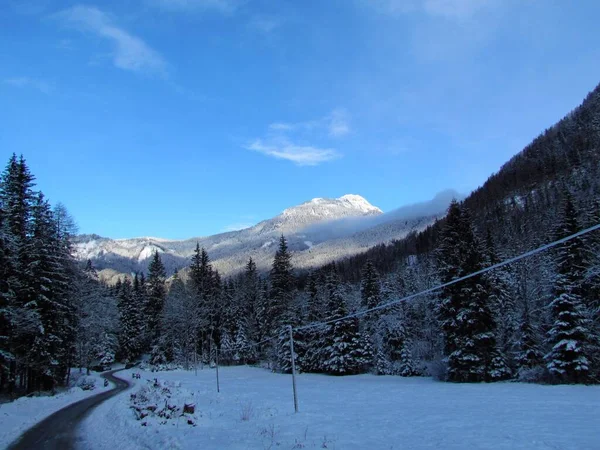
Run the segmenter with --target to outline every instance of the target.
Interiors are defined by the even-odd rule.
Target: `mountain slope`
[[[110,278],[119,273],[128,273],[146,270],[150,256],[157,250],[169,272],[186,267],[197,243],[208,251],[214,266],[224,275],[232,274],[242,269],[250,256],[255,260],[260,270],[268,270],[275,252],[279,236],[284,233],[294,257],[293,261],[296,268],[309,268],[343,257],[353,255],[379,244],[402,238],[412,231],[423,229],[443,213],[452,197],[459,196],[455,192],[449,191],[439,195],[432,201],[406,207],[385,214],[359,195],[345,195],[336,199],[317,198],[285,210],[277,216],[246,229],[180,241],[174,241],[150,237],[114,240],[94,235],[79,235],[75,242],[76,256],[82,260],[90,259],[98,269],[104,269],[104,276]]]
[[[596,224],[600,215],[600,84],[584,99],[583,103],[546,130],[506,163],[481,186],[464,199],[464,204],[469,210],[481,237],[492,241],[500,257],[507,258],[552,241],[556,236],[556,225],[563,212],[563,203],[567,194],[571,196],[578,211],[579,226],[590,226]],[[443,220],[419,233],[409,236],[386,247],[366,251],[344,261],[340,270],[346,281],[358,281],[359,270],[368,258],[373,260],[381,273],[393,272],[408,257],[415,254],[430,255],[437,249],[439,233],[444,225]]]

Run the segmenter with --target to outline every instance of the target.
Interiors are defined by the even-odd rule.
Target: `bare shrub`
[[[243,421],[250,421],[250,419],[254,417],[254,407],[251,401],[245,401],[240,403],[240,419]]]

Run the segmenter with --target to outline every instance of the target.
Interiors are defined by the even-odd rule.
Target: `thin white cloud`
[[[246,148],[278,159],[282,159],[290,161],[300,166],[315,166],[325,162],[339,158],[340,154],[335,149],[320,148],[307,145],[297,145],[284,138],[265,143],[262,139],[257,139],[249,144]]]
[[[236,223],[225,226],[222,230],[224,232],[238,231],[241,230],[252,227],[255,224],[247,222],[243,222],[241,223]]]
[[[205,12],[212,11],[227,15],[235,12],[241,5],[241,0],[147,0],[152,4],[161,8],[175,12]]]
[[[117,26],[107,14],[95,7],[78,5],[58,13],[54,16],[67,25],[84,32],[89,32],[109,41],[113,44],[114,50],[112,54],[113,64],[120,69],[139,72],[166,74],[167,64],[161,55],[150,47],[140,38]]]
[[[332,112],[328,118],[328,132],[331,137],[341,137],[347,135],[350,131],[350,127],[348,123],[347,112],[343,109],[337,109]]]
[[[16,88],[32,88],[40,91],[45,94],[50,94],[54,90],[53,86],[49,83],[43,80],[27,77],[13,77],[11,78],[7,78],[3,80],[3,83],[12,86]]]
[[[321,133],[325,132],[328,136],[336,138],[345,136],[351,132],[348,117],[348,112],[342,108],[336,108],[328,115],[320,119],[294,123],[278,122],[269,124],[269,130],[283,133],[292,131],[306,133]]]
[[[248,23],[249,27],[258,31],[265,34],[270,34],[283,25],[283,21],[279,18],[274,16],[256,15],[250,19]]]
[[[359,0],[363,3],[373,7],[382,13],[393,14],[403,14],[419,12],[424,13],[431,16],[462,20],[471,18],[480,11],[489,7],[496,3],[498,0]]]
[[[345,109],[337,108],[327,115],[318,119],[301,122],[275,122],[270,124],[265,138],[252,140],[245,148],[254,151],[279,159],[287,160],[301,166],[313,166],[336,159],[342,156],[337,150],[325,146],[309,144],[305,142],[329,140],[340,138],[351,132],[348,122],[348,114]]]
[[[269,129],[271,130],[280,131],[291,131],[295,128],[295,124],[277,122],[279,123],[273,123],[269,125]]]

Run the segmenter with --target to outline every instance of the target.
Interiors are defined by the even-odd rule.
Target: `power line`
[[[316,328],[351,318],[359,317],[372,312],[384,309],[426,294],[434,292],[463,281],[470,278],[478,276],[495,269],[502,267],[544,251],[593,231],[600,229],[600,223],[566,237],[541,246],[535,249],[480,270],[464,276],[422,291],[375,307],[364,310],[339,318],[335,318],[294,328],[298,331]]]

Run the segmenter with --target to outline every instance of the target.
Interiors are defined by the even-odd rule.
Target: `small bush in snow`
[[[83,390],[85,391],[90,390],[94,390],[96,386],[96,381],[94,378],[86,376],[82,376],[78,379],[77,384],[77,386]]]
[[[250,421],[251,418],[254,417],[254,409],[253,405],[251,401],[245,401],[241,403],[240,418],[243,421]]]
[[[433,378],[439,381],[446,381],[447,377],[448,365],[446,359],[439,359],[430,362],[428,366],[428,373],[430,373]]]
[[[174,363],[154,364],[147,362],[143,362],[138,366],[142,370],[154,372],[166,371],[179,370],[184,368],[182,365]]]
[[[175,420],[182,418],[187,424],[195,426],[196,418],[193,414],[188,412],[190,404],[189,399],[194,395],[190,392],[180,388],[180,383],[166,382],[156,379],[152,381],[148,380],[148,384],[135,393],[130,395],[130,407],[133,411],[137,420],[142,421],[141,425],[146,426],[152,421],[157,422],[162,425],[166,424],[168,421]]]
[[[539,367],[527,368],[523,368],[519,369],[517,376],[518,381],[524,382],[535,383],[545,382],[548,381],[548,376],[547,372],[544,367],[538,366]]]

